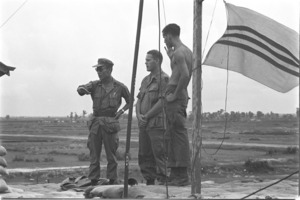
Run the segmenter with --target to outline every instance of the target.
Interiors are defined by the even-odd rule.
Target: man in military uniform
[[[128,88],[123,84],[112,77],[113,62],[105,58],[100,58],[97,65],[93,66],[97,72],[100,80],[92,81],[84,85],[81,85],[76,89],[80,96],[87,95],[91,95],[93,103],[93,115],[88,124],[89,132],[88,143],[87,145],[90,151],[90,162],[88,178],[90,179],[92,185],[96,185],[100,177],[100,159],[103,142],[106,154],[107,162],[107,176],[110,184],[116,184],[118,180],[116,151],[117,151],[119,141],[118,132],[120,129],[120,125],[118,119],[129,107],[130,95]],[[126,104],[120,111],[119,109],[122,103],[122,98],[126,100]]]
[[[165,90],[169,79],[168,75],[161,70],[161,65],[163,58],[161,53],[156,50],[147,51],[146,60],[146,69],[151,73],[143,79],[141,85],[136,106],[136,113],[139,124],[139,147],[138,160],[140,169],[143,176],[146,180],[147,185],[155,185],[155,179],[158,180],[159,184],[163,184],[166,180],[165,164],[166,160],[164,138],[165,130],[163,114],[162,110],[163,106],[161,97]]]

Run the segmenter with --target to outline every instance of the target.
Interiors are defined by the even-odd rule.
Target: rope
[[[159,26],[158,31],[159,31],[158,36],[158,48],[160,53],[161,51],[160,45],[161,43],[161,32],[160,34],[161,30],[161,25],[160,21],[161,23],[160,16],[160,5],[159,0],[157,1],[158,5],[158,28]],[[160,80],[161,78],[161,66],[160,68]]]
[[[202,54],[203,56],[204,54],[206,47],[208,39],[208,37],[210,33],[211,28],[214,16],[217,3],[218,0],[216,0],[215,3],[212,16],[208,30],[207,36],[205,42]],[[196,70],[197,68],[196,66],[192,71]]]
[[[228,119],[226,115],[225,116],[225,122],[223,136],[222,140],[219,146],[215,152],[213,153],[209,153],[205,150],[204,146],[203,148],[204,152],[209,155],[213,155],[217,154],[223,144],[225,140],[226,130],[227,132],[227,127]],[[225,106],[224,111],[226,114],[227,110],[227,106],[228,94],[228,84],[229,78],[228,61],[230,59],[227,59],[227,72],[226,87],[225,102]],[[229,50],[228,53],[227,57],[229,58]]]
[[[164,0],[162,0],[163,9],[164,13],[163,11],[164,15],[164,16],[165,26],[166,24],[166,16],[165,11]]]
[[[206,154],[211,155],[209,156],[215,155],[217,154],[223,144],[225,140],[225,135],[226,135],[228,119],[226,115],[225,116],[225,122],[223,136],[222,140],[216,151],[213,153],[208,153],[204,147],[202,147],[202,148]],[[229,51],[228,49],[227,60],[227,72],[226,87],[225,102],[225,106],[224,110],[225,114],[227,112],[227,108],[228,92],[229,73],[228,67],[229,65]],[[211,25],[213,20],[211,20],[211,22],[207,36],[204,48],[205,48],[207,40],[208,40],[208,36],[210,31]],[[213,18],[215,11],[217,0],[215,2],[215,7],[214,7],[212,19],[214,19]],[[226,16],[228,20],[228,14],[226,11]],[[203,52],[204,54],[204,49]],[[201,114],[202,117],[202,112]],[[200,110],[202,111],[202,109]]]
[[[217,3],[218,0],[216,0],[215,3],[212,16],[208,30],[208,31],[205,42],[202,54],[203,56],[206,48],[206,47],[208,39],[208,37],[210,33],[211,28],[213,20],[213,18],[214,16]]]
[[[13,13],[9,16],[7,20],[3,23],[2,24],[0,27],[0,29],[15,15],[28,1],[29,0],[25,0],[19,8]]]
[[[300,171],[299,170],[295,172],[277,181],[269,185],[254,192],[240,199],[244,199],[257,193],[263,190],[267,189],[267,188],[279,183],[280,182],[286,179],[287,179],[295,174],[296,174]]]

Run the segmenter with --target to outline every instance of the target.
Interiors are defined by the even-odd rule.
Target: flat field
[[[299,158],[299,122],[297,118],[293,120],[255,121],[239,122],[229,122],[225,125],[224,121],[210,122],[203,122],[201,132],[202,137],[201,164],[201,174],[202,180],[212,180],[220,182],[226,182],[236,179],[276,179],[290,174],[298,170]],[[11,119],[0,119],[0,135],[1,145],[5,147],[7,151],[6,159],[10,173],[6,180],[9,184],[24,182],[24,183],[30,183],[54,182],[58,183],[67,177],[83,175],[87,175],[87,168],[89,164],[89,152],[86,145],[88,132],[85,120],[73,122],[66,118],[11,118]],[[129,176],[137,178],[141,182],[143,182],[137,163],[138,145],[138,132],[137,123],[134,118],[132,122],[130,149],[130,159]],[[121,122],[122,129],[119,133],[120,142],[118,151],[119,167],[119,173],[120,179],[123,179],[124,171],[124,156],[126,143],[127,125],[127,120],[123,119],[119,121]],[[102,176],[105,177],[105,168],[106,162],[105,153],[102,151]],[[192,141],[192,122],[188,122],[189,133],[190,141]],[[294,175],[290,179],[297,179],[298,175]]]

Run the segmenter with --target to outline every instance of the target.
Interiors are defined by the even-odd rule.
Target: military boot
[[[174,171],[178,172],[176,177],[172,179],[173,180],[169,182],[170,187],[171,186],[185,186],[190,185],[189,178],[187,171],[187,167],[179,167]]]
[[[176,178],[179,174],[178,169],[176,167],[172,167],[170,173],[169,177],[168,178],[168,182],[170,182]]]

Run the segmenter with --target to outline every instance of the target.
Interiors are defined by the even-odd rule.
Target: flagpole
[[[202,68],[201,64],[202,54],[202,4],[203,0],[194,0],[194,17],[193,50],[194,63],[193,64],[193,79],[192,81],[193,85],[192,106],[194,119],[193,122],[193,135],[192,144],[193,148],[192,155],[191,179],[192,183],[191,194],[201,194],[201,147],[202,143],[201,132],[201,94]]]
[[[128,118],[127,132],[126,143],[125,162],[124,177],[124,191],[123,195],[125,199],[126,198],[128,197],[128,180],[129,160],[130,141],[131,133],[131,127],[132,119],[133,107],[134,97],[135,83],[137,67],[138,56],[139,48],[140,36],[142,19],[143,7],[143,0],[140,0],[139,9],[138,19],[137,28],[136,39],[134,57],[131,86],[131,94],[129,111]]]
[[[299,90],[298,99],[299,103],[298,112],[299,113],[297,117],[298,117],[298,124],[300,124],[300,97],[299,99],[300,91],[300,85],[298,85]],[[300,177],[299,179],[300,175],[300,166],[298,162],[298,170],[299,168],[298,177],[298,196],[300,196]],[[300,151],[299,153],[300,147],[300,126],[298,126],[298,140],[299,138],[298,145],[298,149],[299,161],[300,159]],[[299,39],[298,43],[299,47],[299,60],[300,58],[300,33],[299,35]],[[300,15],[298,16],[299,22],[299,34],[300,32]],[[299,84],[300,82],[300,76],[299,78]],[[297,114],[297,109],[296,111],[296,116]],[[299,66],[300,68],[300,65]]]

